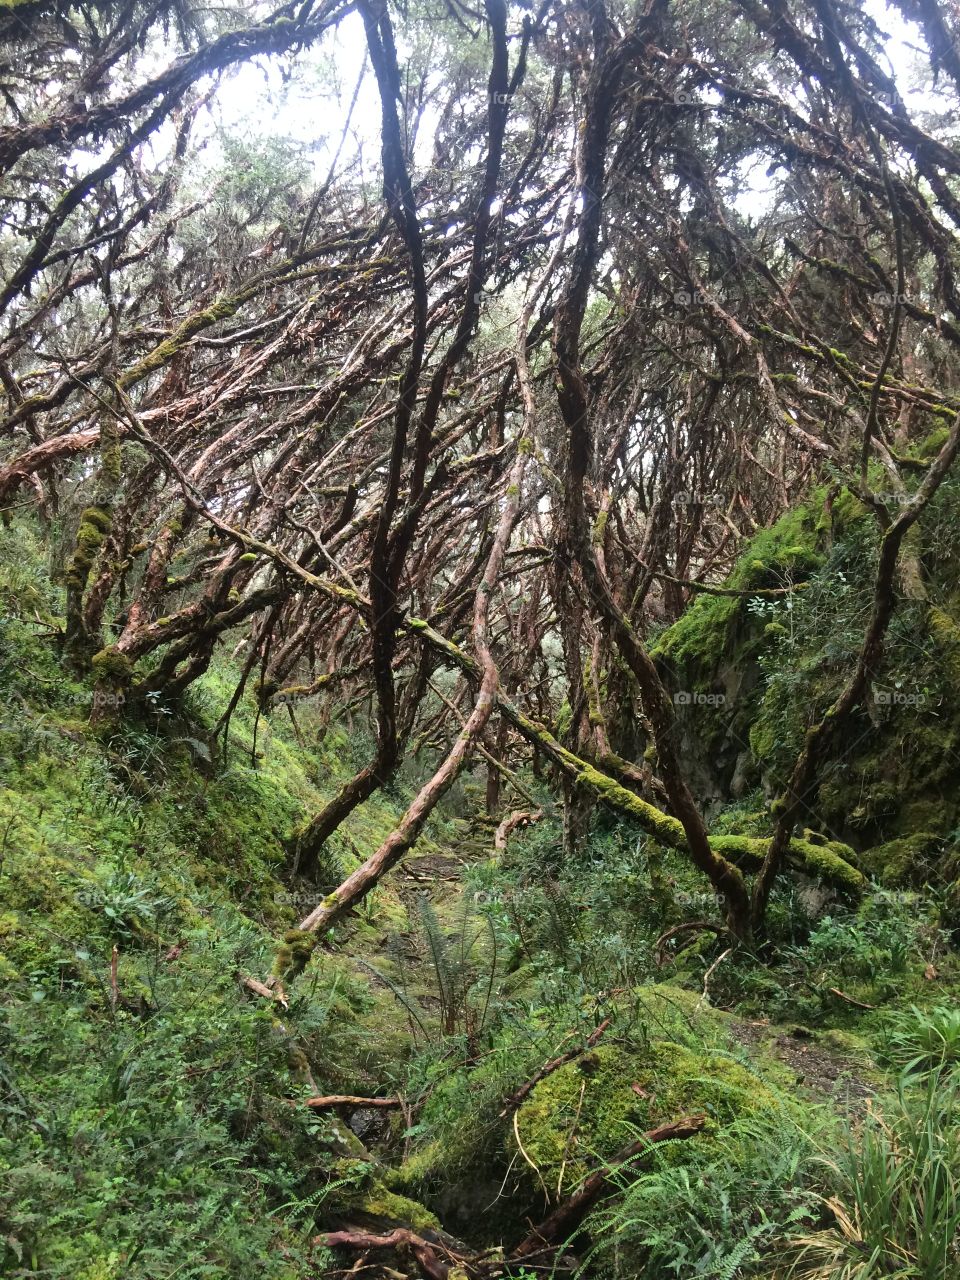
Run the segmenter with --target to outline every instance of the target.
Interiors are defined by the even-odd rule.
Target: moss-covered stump
[[[654,1041],[644,1047],[601,1045],[577,1061],[567,1064],[539,1083],[517,1113],[515,1154],[526,1161],[551,1197],[570,1193],[599,1160],[609,1159],[646,1129],[686,1114],[705,1112],[710,1117],[702,1141],[720,1133],[724,1125],[743,1112],[773,1104],[773,1095],[753,1073],[725,1053],[695,1051],[672,1041]],[[676,1159],[684,1159],[682,1145],[677,1147]]]

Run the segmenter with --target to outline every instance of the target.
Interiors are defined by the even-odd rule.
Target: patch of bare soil
[[[444,853],[427,853],[421,856],[410,857],[401,864],[398,879],[426,885],[459,881],[465,867],[469,865],[469,860]]]
[[[851,1111],[861,1111],[876,1091],[863,1077],[863,1064],[818,1042],[816,1033],[800,1029],[796,1031],[779,1031],[764,1022],[750,1022],[738,1019],[729,1024],[732,1035],[749,1049],[762,1048],[790,1068],[797,1077],[798,1084],[809,1094],[819,1099],[846,1100]]]

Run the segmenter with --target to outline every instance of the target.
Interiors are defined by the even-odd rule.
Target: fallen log
[[[538,822],[543,816],[542,811],[525,811],[519,810],[513,812],[503,819],[496,830],[494,838],[494,847],[497,852],[501,853],[506,850],[508,837],[513,830],[521,826],[525,826]]]

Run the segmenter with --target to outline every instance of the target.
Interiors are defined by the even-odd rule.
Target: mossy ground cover
[[[342,1124],[289,1103],[309,1092],[300,1069],[306,1060],[319,1088],[364,1093],[380,1087],[385,1057],[393,1066],[403,1046],[403,1015],[347,957],[319,954],[298,983],[285,1015],[239,986],[238,975],[268,976],[279,936],[307,910],[319,887],[290,882],[284,841],[298,819],[321,805],[351,765],[342,732],[320,736],[308,709],[296,732],[285,714],[259,720],[249,698],[234,714],[226,757],[212,755],[208,732],[232,693],[238,668],[218,661],[183,706],[158,705],[97,730],[89,721],[94,689],[65,668],[50,633],[61,619],[59,593],[44,586],[37,541],[22,527],[3,531],[0,636],[0,770],[0,943],[3,1124],[0,1140],[0,1216],[4,1220],[3,1265],[12,1272],[77,1278],[249,1276],[253,1257],[260,1275],[302,1276],[318,1204],[330,1215],[369,1199],[375,1217],[387,1192]],[[398,817],[397,802],[379,797],[346,824],[330,875],[347,871],[372,850]],[[358,933],[403,914],[398,897],[384,889],[367,906]]]

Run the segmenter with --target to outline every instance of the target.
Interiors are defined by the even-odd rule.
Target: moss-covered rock
[[[591,1170],[596,1160],[610,1157],[634,1140],[637,1132],[682,1115],[705,1112],[709,1118],[706,1134],[716,1133],[739,1113],[772,1104],[772,1095],[755,1074],[727,1054],[692,1049],[673,1041],[655,1040],[644,1046],[602,1045],[575,1062],[569,1063],[539,1083],[518,1112],[516,1131],[525,1153],[549,1188],[569,1192]]]
[[[922,885],[935,876],[937,859],[944,845],[943,837],[928,831],[918,831],[906,836],[900,837],[866,851],[862,856],[863,865],[883,883],[890,886]]]
[[[764,691],[760,660],[780,643],[788,632],[781,617],[753,607],[750,593],[803,586],[824,563],[826,535],[821,525],[824,493],[818,489],[807,502],[792,509],[771,527],[760,531],[750,540],[723,587],[741,595],[699,594],[673,625],[659,636],[651,652],[671,688],[678,692],[677,710],[684,760],[692,787],[707,811],[717,811],[730,797],[735,777],[738,793],[754,783],[747,745]],[[788,598],[776,596],[781,612],[787,608]]]

